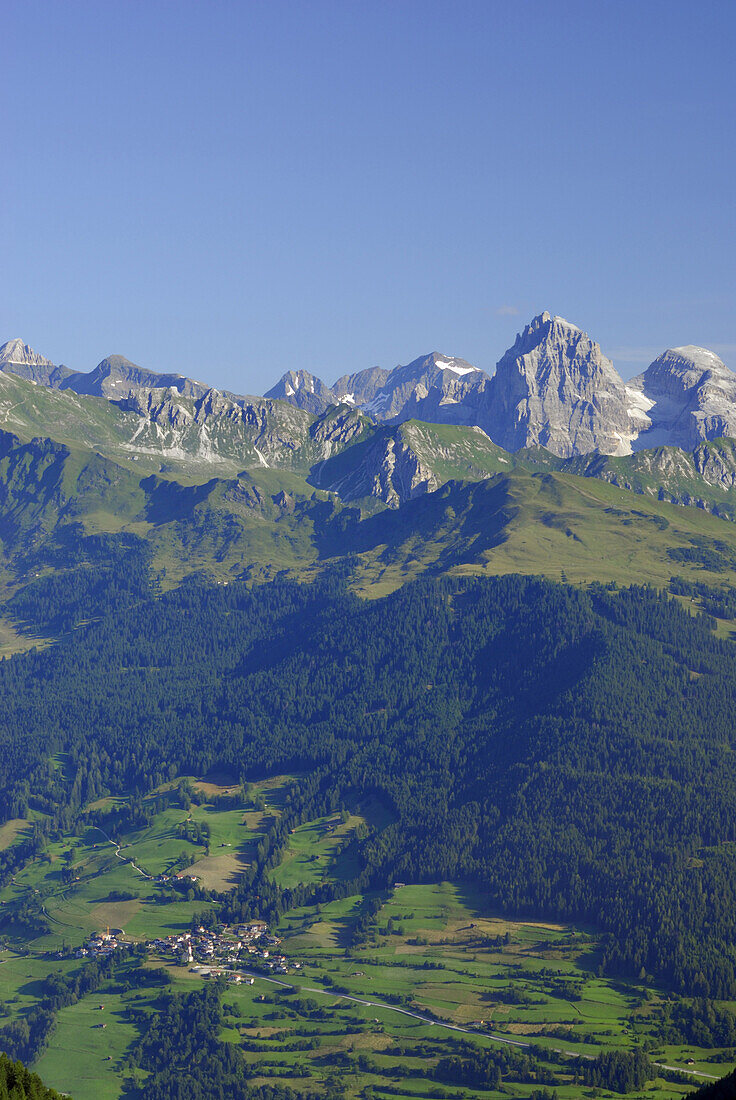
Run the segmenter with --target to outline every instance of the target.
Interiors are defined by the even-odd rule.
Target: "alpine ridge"
[[[730,498],[735,493],[733,448],[727,440],[736,435],[736,376],[711,350],[690,346],[667,349],[638,377],[625,382],[598,343],[576,325],[545,310],[522,329],[491,375],[459,357],[433,352],[387,371],[379,366],[341,376],[331,387],[303,367],[289,371],[262,397],[231,393],[174,372],[156,372],[116,355],[107,356],[88,374],[57,365],[17,338],[0,347],[0,427],[28,440],[39,435],[63,444],[90,446],[114,461],[162,476],[231,476],[250,469],[291,470],[314,486],[351,501],[374,499],[392,507],[435,490],[449,479],[482,480],[506,469],[563,469],[682,504],[693,504],[727,518],[736,514]]]

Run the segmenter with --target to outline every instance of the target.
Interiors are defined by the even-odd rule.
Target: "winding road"
[[[267,977],[260,973],[243,970],[230,970],[220,967],[212,968],[225,973],[239,973],[286,988],[296,988],[301,992],[318,994],[356,1003],[366,1007],[378,1008],[407,1016],[426,1024],[473,1036],[483,1036],[494,1042],[519,1048],[532,1048],[535,1044],[505,1037],[475,1028],[469,1028],[453,1024],[427,1014],[418,1013],[398,1006],[366,999],[351,995],[309,986],[294,986],[294,983]],[[718,1076],[654,1061],[653,1065],[661,1069],[707,1080],[719,1080]],[[594,1060],[595,1056],[563,1048],[550,1048],[553,1052],[566,1057]]]
[[[123,862],[128,864],[146,880],[153,881],[153,876],[149,876],[136,865],[133,859],[124,856],[120,854],[121,848],[116,841],[112,838],[99,826],[91,826],[91,828],[102,833],[107,841],[114,846],[115,852],[115,856]]]

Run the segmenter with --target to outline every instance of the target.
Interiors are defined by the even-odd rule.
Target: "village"
[[[233,983],[253,984],[255,976],[247,971],[254,971],[259,974],[286,974],[291,970],[301,970],[301,963],[290,960],[278,950],[282,940],[270,933],[267,925],[261,921],[248,924],[229,926],[216,930],[199,927],[193,930],[145,941],[143,945],[148,953],[171,965],[186,966],[204,979],[223,976]],[[104,959],[131,945],[123,929],[109,929],[91,934],[82,946],[71,953],[76,958]]]

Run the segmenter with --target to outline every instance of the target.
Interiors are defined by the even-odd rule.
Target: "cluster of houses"
[[[288,960],[279,950],[281,940],[270,933],[266,924],[261,921],[215,930],[200,927],[192,931],[153,939],[144,944],[147,951],[177,965],[186,966],[204,978],[225,975],[230,981],[253,984],[253,976],[239,972],[244,968],[265,974],[282,974],[301,969],[301,963]],[[76,958],[104,958],[126,946],[123,929],[108,930],[104,932],[93,932],[84,945],[73,952]]]
[[[99,959],[108,957],[116,951],[125,947],[126,943],[122,938],[123,934],[122,930],[108,930],[104,932],[93,932],[83,946],[74,951],[74,958],[90,958]]]
[[[281,942],[279,938],[269,933],[267,925],[261,921],[215,931],[199,927],[195,931],[178,934],[151,941],[146,945],[149,951],[154,952],[181,965],[187,965],[195,972],[206,978],[223,974],[228,975],[232,981],[253,981],[252,977],[238,974],[238,970],[246,966],[259,972],[287,974],[290,967],[297,970],[301,968],[301,963],[290,963],[278,949]]]

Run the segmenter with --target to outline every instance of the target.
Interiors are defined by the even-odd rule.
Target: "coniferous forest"
[[[257,589],[238,583],[214,587],[192,579],[165,596],[139,585],[49,649],[18,656],[0,664],[0,776],[6,817],[22,817],[35,806],[65,828],[82,805],[110,792],[146,793],[173,776],[227,769],[247,781],[288,768],[304,776],[289,798],[289,810],[266,843],[263,866],[291,823],[340,806],[350,794],[373,795],[391,810],[392,822],[356,841],[361,869],[354,883],[324,884],[323,897],[351,889],[384,889],[395,881],[467,880],[480,885],[489,903],[507,912],[588,921],[605,932],[604,971],[655,976],[684,991],[706,998],[736,998],[736,783],[732,767],[736,652],[715,637],[706,615],[692,616],[670,597],[646,588],[581,590],[530,578],[419,580],[381,601],[361,602],[347,590],[345,575],[332,575],[310,586],[278,581]],[[255,890],[253,868],[222,904],[230,919],[275,915],[299,898],[264,879]],[[39,838],[2,852],[5,879]],[[52,617],[54,594],[46,589],[38,617]],[[64,773],[50,763],[51,753],[67,754]]]

